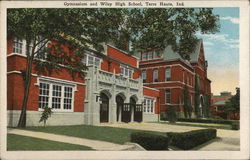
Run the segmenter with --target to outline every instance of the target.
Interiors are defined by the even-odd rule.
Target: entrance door
[[[131,108],[130,103],[124,103],[122,110],[122,115],[121,119],[122,117],[122,122],[127,122],[127,123],[131,121]]]
[[[134,108],[134,121],[138,122],[142,122],[142,104],[136,104]]]
[[[109,98],[103,93],[101,93],[100,98],[101,96],[102,103],[100,105],[100,120],[101,124],[103,122],[108,122],[109,116]]]

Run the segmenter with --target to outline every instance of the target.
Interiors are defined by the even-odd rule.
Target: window
[[[143,83],[146,83],[146,70],[144,70],[143,69],[142,74]]]
[[[153,51],[151,50],[149,51],[148,52],[148,60],[152,60],[153,58]]]
[[[144,98],[143,108],[143,112],[146,113],[154,113],[154,99],[152,98]]]
[[[43,108],[46,106],[47,106],[54,109],[52,110],[61,111],[68,111],[73,109],[73,87],[71,86],[61,84],[46,82],[40,82],[39,85],[39,108]]]
[[[88,56],[88,65],[93,65],[94,63],[94,57],[90,56]]]
[[[154,82],[158,82],[158,70],[155,69],[153,72],[153,80]]]
[[[23,51],[23,40],[22,40],[15,38],[13,42],[13,52],[15,53],[24,54],[22,53]]]
[[[40,83],[39,88],[39,108],[42,108],[48,106],[49,100],[49,84],[45,83]]]
[[[100,66],[100,62],[101,62],[100,58],[96,57],[86,54],[83,59],[82,61],[84,65],[85,64],[87,66],[95,65],[95,66],[99,67]]]
[[[147,60],[147,53],[146,52],[142,52],[142,60]]]
[[[166,81],[170,81],[171,79],[171,70],[169,66],[167,69],[166,67],[165,73]]]
[[[43,40],[42,42],[41,40],[41,36],[39,39],[40,42],[41,41],[39,44],[37,45],[36,50],[37,51],[38,51],[36,54],[36,58],[44,60],[46,60],[47,56],[46,49],[47,44],[44,42],[48,40]],[[31,44],[30,47],[30,51],[31,53],[32,46]]]
[[[170,89],[167,89],[165,93],[166,98],[166,102],[164,103],[170,103],[171,101],[171,94]]]
[[[125,76],[126,77],[132,78],[133,70],[127,66],[123,65],[120,66],[120,71],[121,75]]]

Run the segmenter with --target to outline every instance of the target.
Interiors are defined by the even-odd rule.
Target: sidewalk
[[[67,136],[61,135],[52,134],[48,133],[40,132],[29,131],[17,129],[8,129],[8,133],[13,134],[19,135],[26,136],[43,139],[54,141],[62,142],[67,143],[79,145],[82,145],[90,147],[96,150],[103,151],[112,151],[131,150],[143,150],[143,149],[136,145],[131,143],[130,145],[130,143],[122,145],[103,141],[93,140],[81,138]]]

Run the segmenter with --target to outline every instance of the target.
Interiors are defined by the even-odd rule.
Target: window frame
[[[166,89],[165,92],[165,104],[171,104],[171,89]]]
[[[166,67],[165,70],[165,81],[171,81],[171,67]],[[168,77],[168,75],[169,75],[169,76]]]
[[[148,97],[144,97],[143,108],[143,113],[150,114],[154,114],[155,112],[155,98]]]
[[[71,84],[63,83],[55,81],[52,80],[52,81],[40,79],[38,81],[38,88],[39,92],[38,97],[41,97],[40,96],[40,89],[41,83],[48,85],[49,85],[48,103],[48,107],[53,109],[52,110],[52,111],[59,112],[74,112],[74,93],[76,90],[76,86]],[[52,93],[56,91],[53,88],[54,84],[56,86],[60,86],[61,88],[60,92],[60,96],[56,96]],[[60,108],[53,108],[53,98],[60,98],[60,102],[58,102]],[[65,99],[71,99],[71,104],[70,109],[65,109]],[[71,88],[71,97],[66,97],[65,94],[65,89],[66,87]],[[38,111],[43,111],[43,107],[41,106],[40,105],[40,98],[39,98],[38,105]],[[68,102],[67,105],[69,105]]]
[[[153,72],[153,82],[158,82],[159,80],[159,78],[158,75],[159,77],[158,73],[158,69],[154,69]],[[157,73],[157,76],[154,74]],[[156,79],[156,77],[157,77],[157,78]]]

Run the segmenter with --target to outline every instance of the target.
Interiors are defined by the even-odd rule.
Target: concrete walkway
[[[239,151],[240,149],[240,131],[231,130],[217,129],[217,135],[218,139],[217,139],[213,142],[199,149],[199,150],[210,151]],[[193,130],[204,129],[204,127],[195,127],[189,126],[171,125],[167,124],[151,123],[139,123],[133,122],[135,123],[113,123],[115,124],[107,123],[103,123],[99,125],[102,126],[108,126],[113,127],[124,128],[142,130],[156,131],[163,132],[184,132]],[[178,122],[176,123],[180,123],[182,122]]]
[[[82,145],[90,147],[96,150],[105,151],[111,151],[130,150],[144,150],[144,149],[137,145],[132,143],[128,143],[123,145],[117,144],[112,143],[103,141],[93,140],[82,138],[66,136],[62,135],[58,135],[49,133],[39,132],[30,131],[17,129],[8,129],[8,133],[13,134],[19,135],[26,136],[43,139],[54,141],[62,142],[67,143],[79,145]]]

